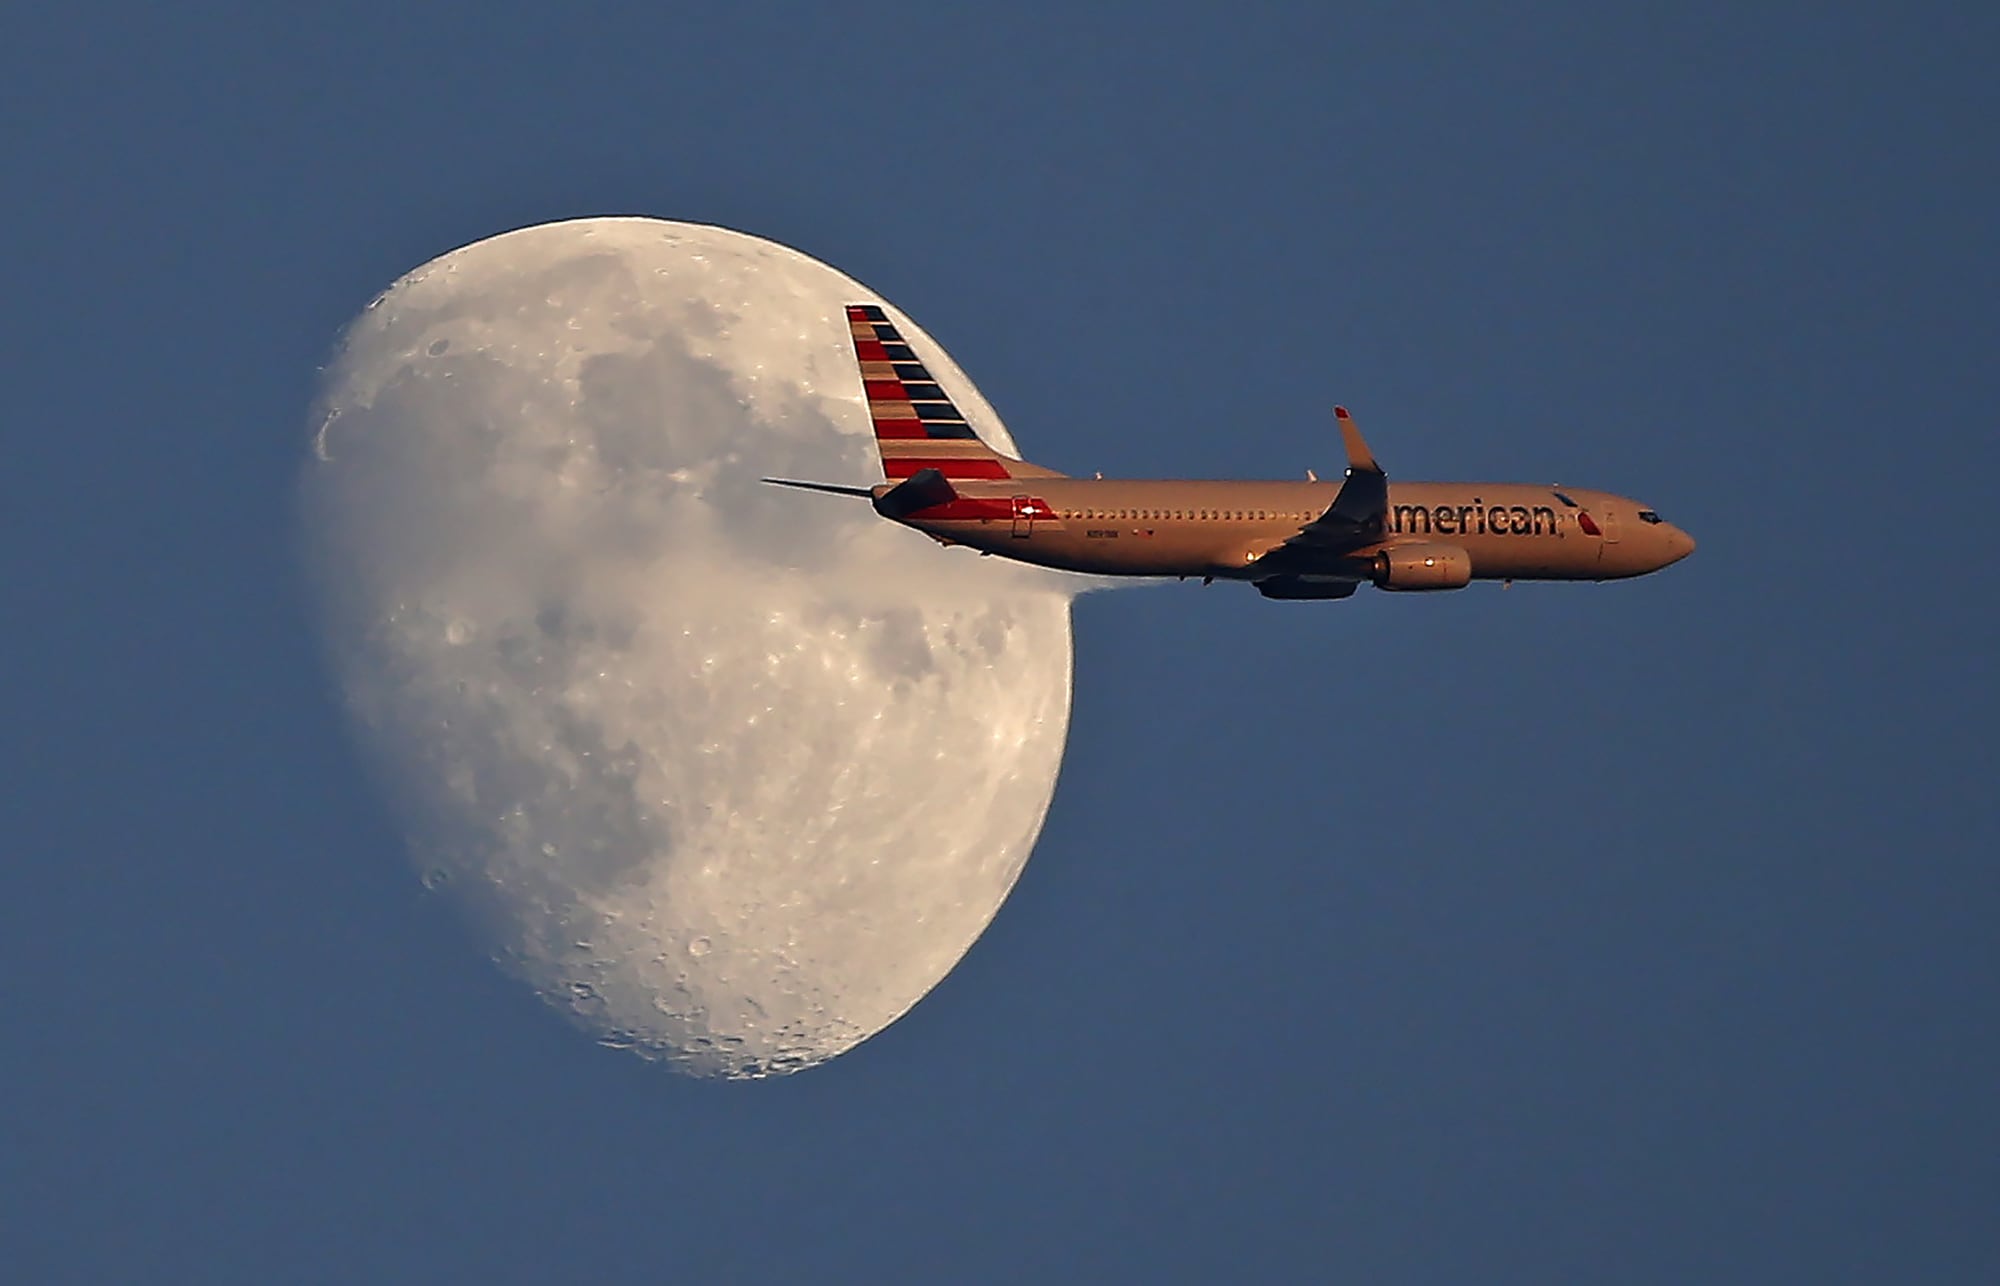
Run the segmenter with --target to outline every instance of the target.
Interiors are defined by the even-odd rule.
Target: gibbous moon
[[[504,964],[601,1039],[701,1076],[752,1077],[797,1071],[847,1050],[907,1012],[966,953],[1015,883],[1043,822],[1064,748],[1070,697],[1069,587],[1051,575],[937,546],[876,516],[865,501],[763,487],[760,475],[869,485],[882,477],[841,307],[880,297],[824,264],[769,241],[713,227],[622,217],[537,226],[472,244],[428,263],[391,286],[349,326],[324,375],[301,504],[326,645],[359,743],[405,824],[422,880],[472,909]],[[1015,450],[995,413],[919,325],[889,310],[989,444]]]

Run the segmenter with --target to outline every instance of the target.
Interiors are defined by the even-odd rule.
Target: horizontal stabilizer
[[[867,498],[873,495],[871,488],[773,478],[764,478],[760,480],[768,484],[832,494]]]
[[[899,521],[922,510],[948,503],[957,498],[957,493],[945,476],[936,468],[924,468],[874,499],[874,507],[882,516]]]

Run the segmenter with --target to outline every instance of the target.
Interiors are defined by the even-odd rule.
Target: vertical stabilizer
[[[878,304],[851,304],[845,311],[885,475],[891,482],[906,479],[923,470],[932,469],[949,481],[1064,476],[998,453],[982,442]]]

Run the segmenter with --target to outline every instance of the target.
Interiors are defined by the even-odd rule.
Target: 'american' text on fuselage
[[[1441,505],[1393,504],[1390,508],[1388,531],[1395,534],[1517,535],[1541,536],[1558,532],[1557,510],[1550,506],[1486,505],[1477,496],[1467,505]]]

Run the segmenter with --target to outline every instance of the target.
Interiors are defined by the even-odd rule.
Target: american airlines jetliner
[[[1605,580],[1647,574],[1688,556],[1695,541],[1646,504],[1598,490],[1515,483],[1410,482],[1391,485],[1346,410],[1335,409],[1349,464],[1342,482],[1080,479],[1002,455],[982,443],[879,306],[859,303],[845,310],[887,480],[870,488],[780,479],[772,484],[869,498],[878,513],[941,542],[1051,568],[1099,575],[1240,580],[1274,599],[1338,599],[1365,583],[1396,592],[1457,589],[1476,579]]]

